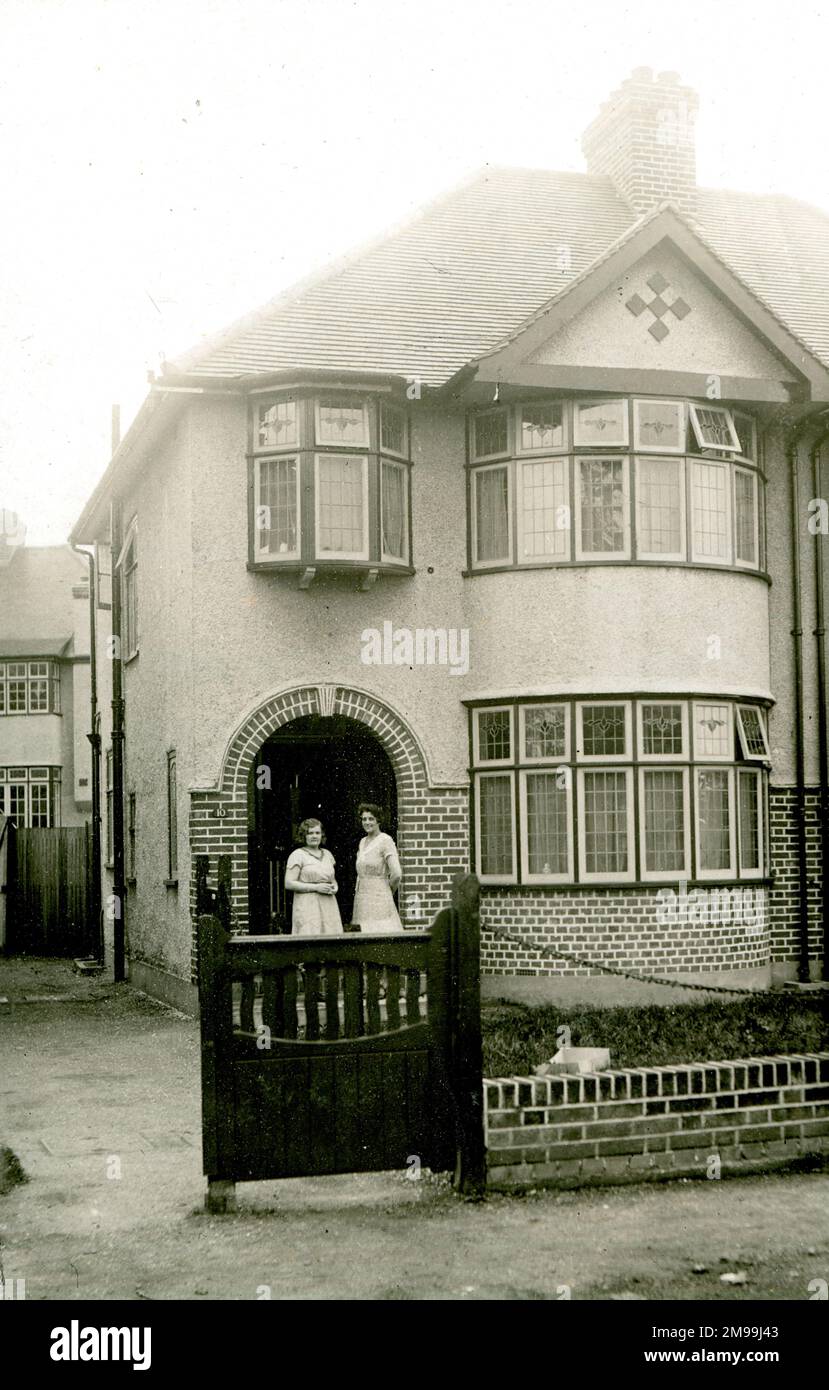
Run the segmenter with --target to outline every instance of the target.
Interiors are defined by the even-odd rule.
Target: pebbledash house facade
[[[822,592],[828,479],[820,443],[829,432],[829,220],[799,201],[696,188],[692,93],[675,76],[636,69],[585,133],[586,174],[490,168],[385,239],[285,295],[161,374],[74,529],[73,542],[112,552],[121,594],[120,658],[124,705],[125,919],[130,976],[143,987],[186,1006],[192,1002],[196,856],[231,856],[234,928],[259,932],[284,928],[291,918],[281,882],[298,821],[317,813],[338,862],[342,918],[350,915],[360,800],[384,804],[402,857],[401,914],[407,928],[424,928],[447,899],[453,874],[472,867],[482,882],[483,969],[488,991],[614,998],[621,985],[580,959],[659,977],[758,985],[823,976],[827,752]],[[109,614],[100,609],[98,638],[105,672]],[[108,854],[113,855],[113,784],[108,774]],[[538,943],[577,959],[539,957]]]

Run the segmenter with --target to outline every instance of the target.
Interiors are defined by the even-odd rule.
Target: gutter
[[[823,980],[829,979],[829,729],[827,725],[827,692],[825,607],[824,584],[824,535],[822,526],[818,525],[814,531],[815,579],[815,602],[816,624],[814,631],[817,649],[818,719],[820,795],[821,885],[823,937]],[[822,447],[829,434],[829,427],[816,440],[811,450],[813,499],[821,499],[824,495],[822,489]]]

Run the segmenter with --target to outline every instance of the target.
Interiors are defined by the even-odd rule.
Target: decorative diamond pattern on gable
[[[626,308],[636,317],[640,316],[645,310],[649,310],[653,316],[653,321],[648,327],[648,331],[658,343],[667,337],[670,330],[664,321],[666,314],[671,313],[681,322],[691,311],[691,306],[678,294],[670,303],[664,296],[664,292],[671,289],[670,284],[659,271],[648,278],[647,285],[653,292],[653,296],[648,302],[635,292],[626,302]]]

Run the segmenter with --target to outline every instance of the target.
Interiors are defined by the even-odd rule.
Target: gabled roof
[[[173,374],[213,378],[302,369],[379,372],[420,378],[426,386],[440,386],[468,362],[492,350],[606,252],[638,220],[607,179],[586,174],[494,168],[432,205],[407,226],[281,296],[214,342],[169,365]],[[697,219],[701,238],[811,353],[829,366],[829,218],[818,209],[790,199],[699,189]]]
[[[73,589],[88,577],[88,568],[83,558],[66,545],[37,547],[24,545],[15,549],[8,563],[0,568],[0,639],[7,656],[36,656],[61,655],[76,629],[76,621],[85,621],[86,605],[73,596]]]

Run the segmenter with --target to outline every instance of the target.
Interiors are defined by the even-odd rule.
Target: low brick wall
[[[610,1071],[588,1075],[497,1079],[485,1081],[489,1185],[494,1188],[549,1186],[575,1187],[593,1183],[615,1183],[685,1176],[703,1177],[776,1166],[795,1158],[829,1151],[829,1053]]]

